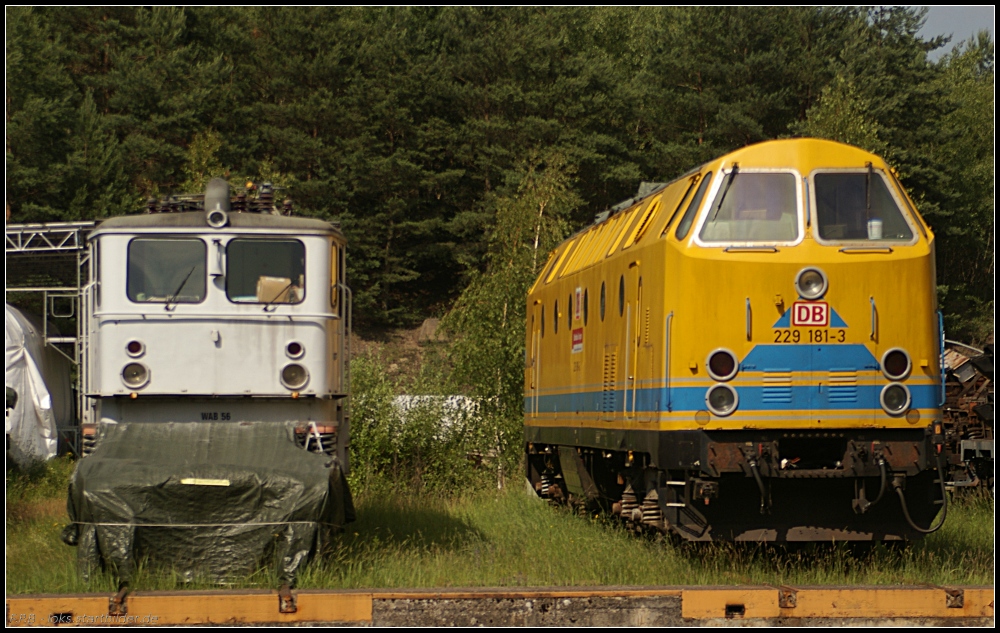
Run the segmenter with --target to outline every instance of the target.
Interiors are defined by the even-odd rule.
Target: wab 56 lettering
[[[778,329],[774,330],[774,343],[787,343],[791,344],[802,343],[842,343],[846,342],[846,330],[842,329],[811,328],[809,329]]]
[[[204,421],[231,420],[231,412],[201,412],[201,420]]]

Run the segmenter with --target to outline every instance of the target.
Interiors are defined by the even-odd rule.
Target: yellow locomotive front
[[[529,477],[544,496],[581,498],[601,503],[630,520],[696,540],[883,540],[909,538],[928,531],[944,500],[942,478],[937,476],[941,445],[940,326],[936,312],[933,237],[885,161],[856,148],[819,139],[769,141],[733,152],[649,193],[564,243],[555,252],[530,293],[525,405]],[[595,319],[589,313],[589,297],[597,299]]]

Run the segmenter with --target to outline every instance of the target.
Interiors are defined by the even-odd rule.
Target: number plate
[[[773,343],[786,343],[790,344],[809,343],[846,343],[846,330],[842,329],[814,328],[800,330],[798,329],[773,329],[774,337]]]

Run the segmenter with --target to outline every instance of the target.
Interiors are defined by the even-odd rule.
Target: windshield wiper
[[[737,174],[739,167],[738,163],[733,163],[732,170],[729,175],[726,186],[721,195],[718,202],[715,206],[715,210],[709,222],[714,222],[720,210],[726,196]]]
[[[192,267],[182,281],[180,285],[175,292],[168,296],[165,306],[165,310],[170,310],[170,304],[175,302],[177,297],[197,267],[197,263],[196,265]]]
[[[267,312],[269,307],[275,303],[282,295],[296,283],[292,281],[276,294],[274,298],[264,305],[263,310],[265,312]]]

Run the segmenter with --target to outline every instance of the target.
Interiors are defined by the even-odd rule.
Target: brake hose
[[[937,531],[943,526],[947,513],[948,506],[947,497],[944,480],[944,473],[942,464],[940,454],[936,454],[936,461],[941,491],[943,507],[940,522],[935,526],[925,529],[918,526],[914,523],[909,513],[902,489],[898,481],[893,481],[893,486],[897,493],[900,499],[903,513],[906,520],[913,529],[922,534],[929,534]]]

